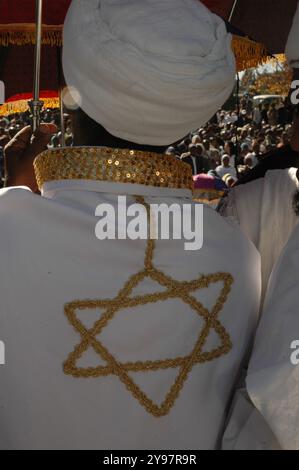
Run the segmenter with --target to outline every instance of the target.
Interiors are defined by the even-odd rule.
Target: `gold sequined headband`
[[[104,148],[97,147],[93,148],[87,147],[72,147],[45,151],[36,158],[34,165],[37,182],[40,190],[46,182],[57,180],[63,180],[78,179],[140,184],[151,186],[178,189],[184,189],[193,190],[193,183],[191,167],[187,164],[182,162],[171,156],[139,151]]]

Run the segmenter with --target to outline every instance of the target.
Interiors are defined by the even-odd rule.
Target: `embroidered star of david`
[[[156,417],[166,416],[174,405],[193,367],[197,364],[215,360],[229,353],[232,347],[230,336],[218,318],[226,302],[233,283],[233,277],[228,273],[217,273],[203,276],[192,281],[178,281],[167,275],[153,266],[153,256],[155,245],[154,240],[149,240],[147,246],[144,269],[130,278],[114,299],[79,300],[66,304],[64,310],[69,322],[81,336],[80,342],[69,355],[64,364],[64,373],[78,378],[97,378],[112,375],[118,376],[121,381],[136,400],[144,407],[147,412]],[[103,330],[117,314],[125,315],[126,310],[170,299],[180,299],[201,317],[204,321],[194,346],[188,355],[181,357],[121,363],[98,338]],[[176,378],[161,404],[154,403],[130,376],[130,372],[145,372],[171,369],[179,369]],[[200,289],[207,288],[211,285],[219,282],[223,284],[220,294],[211,310],[206,309],[192,294]],[[166,290],[150,294],[133,296],[132,291],[148,277]],[[78,361],[90,347],[94,350],[105,364],[94,367],[83,368],[76,365]],[[91,329],[87,328],[77,316],[77,312],[97,309],[100,308],[105,311]],[[211,331],[217,334],[221,342],[219,346],[209,351],[203,350]]]

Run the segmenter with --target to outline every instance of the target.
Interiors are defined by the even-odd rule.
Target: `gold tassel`
[[[269,58],[269,62],[274,64],[278,62],[280,63],[284,63],[288,62],[287,58],[285,54],[278,54],[274,55],[274,57]]]
[[[8,102],[3,104],[2,107],[0,104],[0,116],[6,116],[17,113],[23,113],[29,111],[28,100],[20,100],[18,101]],[[41,99],[44,103],[43,109],[54,109],[59,108],[59,98],[41,98]]]
[[[266,48],[263,44],[255,42],[246,37],[235,36],[233,38],[232,45],[236,58],[238,71],[241,71],[247,68],[254,67],[265,63],[269,58]],[[0,46],[4,46],[15,45],[19,46],[26,45],[35,45],[35,26],[31,24],[21,25],[22,24],[12,25],[0,25]],[[62,46],[62,26],[55,26],[43,25],[43,37],[42,42],[44,45],[55,46]]]
[[[36,40],[35,36],[35,32],[34,25],[0,25],[0,46],[4,46],[6,47],[10,45],[22,46],[25,45],[34,45]],[[43,34],[42,41],[43,45],[54,46],[62,46],[62,26],[53,26],[43,25]]]
[[[242,71],[248,68],[256,67],[265,63],[269,60],[269,55],[266,48],[263,44],[255,42],[246,37],[233,36],[232,46],[236,58],[237,66],[237,71]]]

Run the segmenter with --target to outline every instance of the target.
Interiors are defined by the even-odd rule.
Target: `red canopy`
[[[1,0],[0,4],[1,6],[1,24],[30,24],[35,22],[35,0]],[[44,7],[43,22],[47,25],[59,25],[63,24],[66,13],[71,1],[72,0],[44,0]],[[227,19],[232,8],[234,0],[201,0],[205,5],[220,16]]]
[[[258,42],[262,42],[272,54],[277,54],[284,53],[286,43],[288,36],[296,10],[298,0],[238,0],[231,23],[235,26]]]
[[[265,59],[266,53],[262,45],[264,42],[271,53],[283,53],[286,40],[298,0],[238,0],[234,12],[232,24],[259,42],[255,44],[238,37],[234,39],[234,48],[237,59],[239,70],[252,66],[256,66]],[[21,92],[28,92],[32,89],[34,56],[33,45],[35,41],[35,0],[0,0],[0,79],[6,83],[6,98]],[[62,28],[71,0],[43,0],[43,40],[44,46],[42,54],[41,79],[41,88],[45,90],[58,90],[59,74],[58,48],[49,46],[61,46],[62,40]],[[235,0],[201,0],[205,5],[218,15],[228,20]]]
[[[26,45],[21,47],[17,46],[4,47],[0,48],[0,78],[5,84],[5,94],[6,100],[17,94],[31,92],[33,87],[34,52],[34,46],[30,45]],[[41,61],[41,71],[40,82],[41,90],[59,90],[59,51],[57,47],[43,46]]]
[[[1,6],[1,23],[8,24],[26,24],[35,23],[35,7],[36,3],[35,0],[1,0],[0,4]],[[72,0],[44,0],[44,5],[43,22],[48,25],[59,25],[63,23],[67,10]]]
[[[34,43],[35,23],[35,12],[36,4],[35,0],[0,0],[0,44],[5,46],[9,44],[21,45]],[[43,13],[43,40],[44,44],[57,45],[61,44],[61,32],[65,17],[70,4],[72,0],[44,0]]]
[[[298,0],[238,0],[231,20],[231,24],[248,35],[257,42],[263,43],[272,54],[278,54],[284,52],[287,39],[298,2]],[[234,0],[201,0],[207,7],[226,20],[228,20],[234,4]]]
[[[247,34],[256,41],[265,44],[271,53],[283,53],[287,37],[296,8],[297,0],[238,0],[234,12],[232,23],[235,27]],[[0,45],[17,44],[34,44],[35,0],[0,0]],[[62,26],[71,0],[44,0],[44,13],[43,17],[44,29],[44,44],[55,45],[60,45]],[[201,0],[207,7],[220,16],[228,20],[234,4],[234,0]]]
[[[34,41],[35,17],[35,0],[0,0],[0,42],[2,45],[24,43],[27,37],[27,43],[31,43]],[[72,0],[44,0],[43,14],[44,34],[44,42],[49,43],[51,38],[55,42],[55,32],[57,42],[61,32],[67,11]],[[201,0],[205,5],[224,19],[228,19],[234,0]]]
[[[228,20],[234,3],[234,0],[201,0],[208,8],[223,18],[223,19]]]

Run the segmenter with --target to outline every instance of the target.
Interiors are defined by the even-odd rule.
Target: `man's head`
[[[249,145],[247,144],[242,144],[241,149],[241,156],[244,157],[248,154],[250,149],[249,150]]]
[[[192,138],[192,144],[200,144],[202,142],[202,138],[198,135],[194,135]]]
[[[196,144],[196,145],[198,156],[202,156],[204,152],[204,148],[202,144]]]
[[[74,0],[68,12],[64,30],[63,69],[67,84],[76,105],[82,110],[73,116],[74,123],[75,145],[95,145],[147,149],[164,149],[183,138],[190,131],[206,123],[229,96],[234,84],[235,62],[231,47],[231,37],[227,32],[224,22],[200,3],[193,0],[164,0],[160,3],[149,0],[120,0],[112,2],[108,0]],[[85,128],[79,132],[78,123],[87,123],[86,115],[93,132]],[[176,27],[180,17],[180,29]],[[213,85],[211,90],[211,76],[213,76]]]
[[[166,155],[176,156],[174,155],[176,155],[176,151],[175,147],[169,146],[171,147],[168,147],[166,151]]]
[[[190,144],[189,147],[189,151],[191,155],[191,156],[195,157],[199,156],[199,152],[197,146],[194,144]]]
[[[244,165],[251,169],[252,167],[253,169],[253,160],[251,155],[249,153],[244,159]]]
[[[222,161],[222,166],[225,167],[225,168],[230,166],[230,159],[229,155],[225,154],[222,156],[221,163]]]

